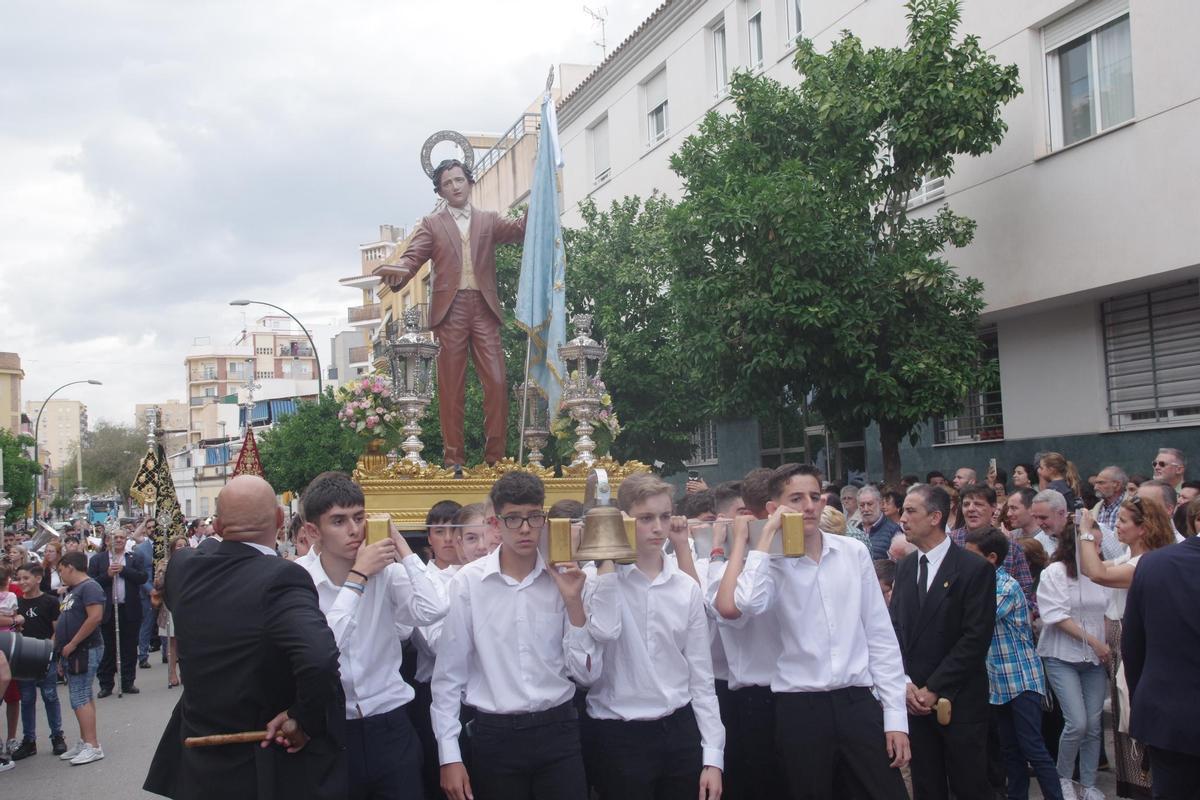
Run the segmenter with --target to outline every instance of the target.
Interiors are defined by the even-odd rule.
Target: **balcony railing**
[[[511,148],[526,135],[537,135],[540,125],[540,114],[534,113],[525,113],[502,135],[494,146],[476,160],[472,170],[473,175],[477,179],[498,162],[504,155]]]
[[[194,396],[190,398],[190,406],[201,406],[210,403],[214,403],[219,399],[214,395],[206,395],[202,396]]]
[[[313,350],[307,344],[301,345],[297,343],[280,345],[278,355],[282,357],[313,357]]]
[[[191,381],[213,381],[217,380],[217,374],[216,370],[195,370],[191,372]]]
[[[373,303],[365,305],[352,307],[348,308],[348,323],[368,322],[380,319],[381,307],[379,303]]]
[[[416,309],[418,317],[418,332],[426,332],[430,331],[429,303],[421,303],[408,307],[405,313]],[[379,342],[379,338],[391,339],[403,334],[404,330],[402,323],[398,321],[392,320],[380,328],[378,337],[374,340]]]
[[[366,346],[349,347],[349,362],[352,364],[369,362],[369,352],[370,348]]]

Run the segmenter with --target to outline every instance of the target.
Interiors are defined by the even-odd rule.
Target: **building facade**
[[[256,320],[255,326],[244,331],[228,345],[214,345],[205,337],[196,341],[184,359],[188,391],[190,440],[193,444],[219,436],[217,414],[205,410],[208,406],[225,402],[247,383],[281,379],[294,388],[296,397],[317,396],[317,366],[315,354],[306,336],[288,316],[266,316]]]
[[[21,420],[23,409],[21,402],[21,390],[24,374],[18,353],[0,352],[0,427],[15,436],[22,432]]]
[[[1000,63],[1018,65],[1024,92],[1002,110],[1010,131],[991,155],[958,160],[950,176],[933,176],[909,199],[913,215],[928,215],[946,204],[979,223],[973,244],[947,255],[960,272],[984,282],[986,306],[980,333],[1000,364],[999,388],[966,398],[961,415],[928,421],[917,444],[902,451],[905,472],[968,465],[982,470],[991,456],[1008,466],[1054,448],[1069,454],[1086,474],[1109,462],[1143,473],[1159,445],[1200,451],[1200,284],[1200,204],[1195,195],[1200,166],[1191,143],[1200,120],[1200,63],[1187,34],[1200,28],[1200,5],[1124,0],[1018,0],[1002,4],[965,0],[960,34],[973,33]],[[905,10],[900,0],[667,0],[559,105],[559,122],[564,154],[564,225],[579,225],[578,203],[591,197],[602,209],[615,199],[658,191],[678,200],[682,189],[667,160],[709,111],[730,112],[727,85],[732,70],[752,70],[791,86],[800,79],[790,64],[798,34],[824,49],[846,28],[870,46],[902,46],[906,29]],[[757,460],[741,449],[733,464],[719,453],[697,468],[715,478],[734,477],[761,463],[775,463],[768,452],[821,461],[822,432],[803,429],[791,447],[760,429]],[[869,429],[858,448],[870,478],[882,477],[877,436]],[[838,451],[831,474],[841,478],[856,465]]]
[[[58,489],[62,475],[62,471],[70,460],[79,452],[82,441],[88,430],[88,419],[87,406],[79,401],[55,398],[46,403],[43,411],[40,399],[26,402],[26,412],[30,418],[36,420],[40,409],[41,417],[37,430],[39,457],[45,471],[43,489],[44,493],[52,493]],[[73,481],[73,475],[67,481]]]

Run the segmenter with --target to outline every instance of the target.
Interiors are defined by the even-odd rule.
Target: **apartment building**
[[[21,433],[22,406],[21,401],[21,388],[24,375],[19,354],[7,352],[0,352],[0,427],[15,436]]]
[[[30,419],[37,420],[41,410],[40,423],[37,427],[39,457],[47,473],[42,487],[47,492],[56,491],[64,468],[80,449],[81,443],[88,431],[88,414],[86,405],[76,400],[55,398],[44,404],[41,400],[26,401],[26,413]]]
[[[915,215],[934,214],[944,203],[978,221],[975,242],[947,255],[961,273],[984,281],[986,305],[980,333],[1000,364],[1000,388],[967,397],[961,414],[924,425],[919,442],[902,453],[905,472],[967,464],[982,469],[991,457],[1010,465],[1046,450],[1066,451],[1086,473],[1112,462],[1145,473],[1157,446],[1200,452],[1200,244],[1199,160],[1193,144],[1200,117],[1200,62],[1190,38],[1200,27],[1200,4],[1141,0],[1016,0],[1006,3],[964,0],[961,33],[973,33],[999,62],[1019,65],[1024,92],[1003,110],[1010,132],[989,156],[957,160],[952,176],[933,176],[909,201]],[[733,70],[751,70],[792,86],[800,79],[790,64],[797,35],[823,49],[846,28],[869,46],[901,46],[907,28],[902,0],[667,0],[561,103],[558,114],[565,157],[563,225],[580,225],[579,202],[590,197],[602,208],[626,195],[681,194],[680,180],[669,169],[669,157],[710,111],[730,112],[727,85]],[[829,466],[834,478],[860,468],[879,479],[881,467],[876,433],[826,448],[829,432],[797,421],[776,431],[745,421],[713,423],[697,433],[697,469],[713,479],[737,476],[754,466],[808,458]]]

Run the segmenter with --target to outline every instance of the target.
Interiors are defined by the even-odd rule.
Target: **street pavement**
[[[73,766],[52,755],[44,708],[38,699],[38,754],[16,762],[16,768],[0,774],[0,798],[7,800],[77,800],[81,798],[100,798],[120,800],[158,797],[141,789],[157,743],[182,689],[178,687],[168,690],[166,665],[159,662],[159,653],[151,653],[152,669],[138,669],[137,683],[140,693],[119,698],[115,694],[97,702],[98,735],[106,758],[85,766]],[[66,686],[59,686],[65,736],[69,747],[79,739],[78,726],[69,705]]]

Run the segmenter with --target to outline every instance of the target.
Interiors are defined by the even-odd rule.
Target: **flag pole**
[[[527,335],[527,347],[522,388],[523,388],[519,429],[519,448],[518,465],[523,463],[524,455],[524,439],[526,424],[526,414],[527,410],[529,374],[531,361],[531,335]]]

